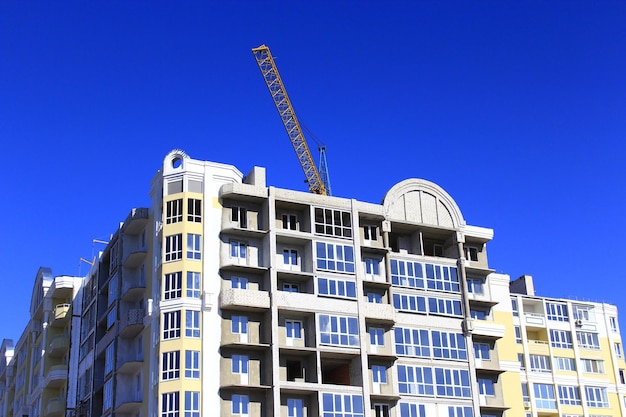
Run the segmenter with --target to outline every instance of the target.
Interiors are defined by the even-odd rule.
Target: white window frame
[[[163,352],[162,355],[161,380],[166,381],[178,379],[180,378],[180,351],[176,350],[176,351]]]
[[[188,198],[188,215],[187,219],[189,222],[202,223],[202,199]]]
[[[369,327],[368,332],[368,333],[370,337],[370,346],[383,347],[385,346],[385,330],[384,328],[376,327]]]
[[[169,262],[181,260],[183,256],[182,239],[182,232],[177,234],[171,235],[165,237],[165,262]]]
[[[202,243],[202,235],[198,234],[194,234],[188,233],[187,236],[187,243],[186,258],[193,260],[201,260],[201,256],[202,252],[201,247]]]
[[[185,350],[185,379],[200,379],[200,351],[190,350]]]
[[[196,391],[185,391],[184,417],[200,417],[200,392]]]
[[[163,300],[177,299],[182,297],[182,272],[178,271],[178,272],[169,273],[164,275],[163,282]]]
[[[302,321],[298,320],[285,320],[285,334],[287,339],[297,340],[302,339],[303,335],[303,325]]]
[[[247,289],[248,287],[248,278],[242,277],[238,277],[234,276],[230,278],[231,284],[231,288],[236,289]]]
[[[201,293],[200,289],[201,285],[201,272],[189,271],[187,272],[186,293],[187,298],[201,298]]]
[[[285,213],[283,214],[282,215],[282,226],[283,230],[291,230],[296,231],[298,230],[297,215],[290,213]]]
[[[245,417],[249,415],[249,397],[246,395],[233,394],[231,398],[232,407],[231,411],[233,415]]]
[[[183,202],[182,198],[167,201],[166,203],[165,224],[171,224],[177,223],[183,221]]]
[[[586,399],[586,404],[588,407],[603,408],[609,408],[610,406],[609,400],[608,398],[607,389],[603,387],[585,386]]]
[[[194,310],[185,310],[185,337],[194,338],[200,338],[200,311]]]
[[[163,330],[162,339],[165,340],[180,338],[181,324],[181,313],[180,309],[175,311],[163,313]]]
[[[180,404],[179,403],[180,395],[178,391],[174,392],[163,393],[161,396],[161,417],[179,417]]]
[[[387,372],[387,368],[383,365],[378,365],[374,364],[376,365],[372,365],[371,369],[372,373],[372,383],[386,384],[388,383]]]
[[[247,208],[239,206],[231,206],[231,221],[237,224],[238,228],[246,229],[248,226],[248,219],[247,212],[248,212]]]

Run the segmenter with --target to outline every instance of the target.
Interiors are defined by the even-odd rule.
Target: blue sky
[[[266,166],[269,185],[305,190],[301,170],[250,51],[254,46],[269,45],[300,119],[326,144],[334,195],[378,203],[393,184],[408,178],[423,178],[441,185],[455,199],[469,224],[493,228],[496,236],[488,247],[489,264],[500,273],[533,275],[538,295],[612,302],[625,312],[623,260],[626,244],[618,227],[626,211],[625,183],[626,83],[626,3],[618,1],[439,1],[199,2],[118,1],[66,2],[6,0],[0,3],[0,130],[5,156],[1,164],[7,175],[2,182],[0,261],[5,291],[0,292],[0,337],[18,339],[27,321],[33,281],[39,266],[50,266],[55,275],[85,274],[89,268],[78,259],[91,257],[102,247],[91,240],[107,238],[133,207],[148,206],[150,181],[170,149],[182,148],[193,158],[233,164],[246,174],[254,165]]]

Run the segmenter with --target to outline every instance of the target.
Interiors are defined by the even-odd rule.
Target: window
[[[298,264],[298,254],[297,250],[293,249],[284,249],[283,252],[283,264],[285,267],[292,266],[297,266]]]
[[[398,380],[399,392],[402,394],[424,395],[433,396],[434,394],[434,385],[432,375],[432,368],[428,367],[402,365],[398,365]]]
[[[432,314],[448,315],[455,316],[462,316],[461,307],[461,301],[459,300],[444,299],[440,298],[429,297],[428,299],[429,313]]]
[[[526,368],[525,362],[525,358],[523,353],[519,353],[517,354],[519,365],[520,363],[520,370],[525,370]]]
[[[387,404],[374,404],[374,417],[390,417],[389,409],[389,405]]]
[[[393,285],[415,288],[423,288],[425,287],[423,275],[423,265],[418,262],[411,262],[391,259],[391,276]]]
[[[231,221],[237,223],[238,227],[243,228],[247,228],[247,209],[243,207],[233,206],[231,209]]]
[[[363,231],[364,235],[363,236],[365,241],[376,241],[378,238],[378,227],[374,225],[364,225],[363,227]]]
[[[162,353],[162,381],[177,379],[180,377],[180,351],[173,351],[171,352],[166,352]]]
[[[194,222],[201,223],[202,219],[202,200],[198,199],[188,198],[188,222]]]
[[[619,342],[615,342],[614,345],[615,355],[616,353],[617,358],[622,359],[623,357],[623,353],[621,345]]]
[[[342,394],[330,393],[322,393],[323,413],[323,417],[364,417],[363,400],[361,395]]]
[[[185,378],[192,379],[200,379],[200,364],[199,360],[200,352],[192,350],[185,350]]]
[[[365,266],[365,270],[366,276],[370,279],[371,279],[376,276],[379,276],[379,265],[380,261],[377,259],[368,258],[364,258],[363,261]]]
[[[477,247],[466,246],[465,248],[466,252],[466,259],[475,262],[479,261],[478,260],[478,253],[479,251]]]
[[[342,272],[354,273],[354,250],[352,246],[331,244],[322,242],[316,242],[317,264],[318,269]]]
[[[164,281],[163,290],[164,288],[163,299],[166,300],[180,298],[182,295],[182,273],[180,272],[165,274]]]
[[[247,278],[239,277],[231,277],[231,288],[240,289],[247,289],[248,284],[248,280]]]
[[[301,339],[302,337],[302,322],[300,321],[291,320],[287,320],[285,321],[285,325],[286,337],[289,339]]]
[[[117,310],[114,306],[114,308],[111,308],[107,314],[107,329],[109,329],[114,325],[116,321],[116,316]]]
[[[174,261],[182,259],[182,234],[178,234],[174,235],[166,236],[165,259],[166,262],[170,261]]]
[[[104,385],[103,406],[103,412],[111,408],[112,407],[113,385],[113,378],[112,378],[107,381],[106,381]]]
[[[231,332],[234,334],[247,334],[247,330],[248,320],[246,316],[232,316],[231,321]]]
[[[197,260],[201,260],[201,235],[197,234],[187,234],[187,251],[186,253],[187,259]]]
[[[200,338],[200,311],[186,310],[185,331],[185,336],[187,337]]]
[[[288,292],[294,293],[298,293],[299,291],[299,284],[296,283],[286,282],[284,283],[283,284],[283,291]]]
[[[593,306],[585,305],[573,305],[573,313],[574,319],[579,320],[595,322],[595,316]]]
[[[469,372],[466,370],[439,368],[435,368],[436,386],[436,391],[438,396],[458,397],[469,398],[470,396],[470,391]]]
[[[547,316],[548,320],[557,321],[561,321],[565,322],[569,321],[567,305],[564,303],[559,303],[547,302],[546,304]]]
[[[511,301],[512,308],[512,312],[514,317],[518,317],[519,315],[519,311],[518,302],[516,298],[512,298]]]
[[[559,403],[563,405],[572,405],[576,406],[581,405],[580,395],[579,390],[577,386],[570,386],[558,385],[559,399]]]
[[[519,326],[515,326],[514,328],[515,334],[516,343],[519,344],[523,343],[522,342],[521,332],[521,328]]]
[[[182,199],[175,199],[177,200],[168,201],[166,204],[166,224],[170,224],[180,222],[183,220],[182,216],[183,210],[182,203]]]
[[[343,346],[349,346],[358,347],[359,343],[358,332],[358,322],[357,318],[353,317],[333,316],[321,314],[319,317],[320,333],[320,342],[323,344]]]
[[[367,301],[370,303],[374,303],[381,304],[383,299],[383,295],[379,293],[369,292],[367,294]]]
[[[108,306],[112,305],[117,298],[118,288],[118,279],[117,275],[112,277],[108,284]]]
[[[577,331],[576,334],[578,344],[580,348],[599,350],[600,346],[598,336],[599,335],[595,333]]]
[[[472,407],[453,406],[449,406],[448,409],[448,416],[451,417],[473,417],[473,411]],[[481,414],[481,417],[499,417],[495,415],[485,414]]]
[[[319,277],[318,280],[318,289],[320,295],[330,295],[339,297],[352,298],[356,298],[356,283],[353,281],[342,280],[338,279],[324,278]]]
[[[572,345],[571,333],[568,331],[550,329],[550,342],[552,347],[556,348],[571,349]]]
[[[554,367],[556,370],[567,371],[572,371],[572,372],[576,371],[575,361],[576,360],[572,358],[560,357],[554,357],[553,364],[554,362]]]
[[[231,248],[230,253],[230,258],[246,259],[247,245],[246,243],[238,241],[231,241],[230,244]]]
[[[468,278],[467,282],[468,292],[471,293],[477,294],[481,294],[485,293],[483,288],[484,282],[482,279],[478,278]]]
[[[167,312],[163,314],[163,338],[164,340],[176,338],[180,338],[180,331],[181,311],[174,311],[172,312]]]
[[[350,212],[329,209],[315,208],[315,233],[324,235],[350,238],[352,237],[351,228],[351,217]]]
[[[104,374],[107,375],[111,372],[113,371],[115,355],[114,344],[114,342],[112,342],[106,347],[105,354],[105,363]]]
[[[386,367],[382,365],[372,365],[372,381],[375,383],[387,384],[387,380]]]
[[[490,345],[487,343],[478,342],[474,343],[474,354],[476,359],[489,360],[490,360]]]
[[[304,408],[302,399],[298,399],[290,398],[287,401],[288,417],[303,417],[304,414],[303,411]]]
[[[477,308],[471,308],[470,311],[470,316],[472,319],[481,320],[487,320],[488,316],[489,316],[489,312],[487,309]]]
[[[533,372],[549,373],[551,370],[550,357],[545,355],[530,354],[529,357],[530,366],[530,370]]]
[[[610,318],[609,316],[610,327],[612,332],[618,332],[618,328],[617,319],[615,316],[611,316]]]
[[[393,294],[393,304],[396,309],[401,311],[414,312],[419,312],[426,313],[426,301],[425,297],[421,296],[410,295],[400,294]]]
[[[523,401],[530,401],[529,389],[528,388],[528,383],[522,382],[521,385],[523,397]]]
[[[540,384],[534,383],[533,387],[535,398],[535,404],[537,408],[542,409],[557,409],[555,396],[554,389],[553,385],[545,384]]]
[[[619,369],[619,375],[620,383],[622,384],[626,384],[626,379],[625,370],[623,369]]]
[[[488,378],[483,378],[479,377],[477,380],[479,389],[479,395],[494,396],[495,394],[494,382],[492,379]]]
[[[446,359],[453,359],[466,360],[467,358],[465,339],[462,333],[451,333],[440,331],[432,331],[432,339],[433,353],[435,358]]]
[[[189,271],[187,274],[186,292],[186,296],[190,298],[200,298],[200,272],[193,272]]]
[[[247,355],[232,355],[232,365],[231,370],[233,374],[237,374],[246,375],[248,374],[248,364],[249,360]]]
[[[406,403],[400,403],[400,417],[426,417],[425,404]]]
[[[282,228],[288,230],[297,230],[297,216],[293,214],[283,214],[282,217]]]
[[[588,407],[605,408],[609,408],[609,402],[606,388],[599,387],[587,386],[585,389],[587,400],[586,402]]]
[[[247,395],[243,395],[233,394],[231,399],[232,403],[232,414],[235,415],[248,416],[249,400]]]
[[[425,266],[427,287],[430,289],[458,292],[460,290],[456,267],[436,265],[426,263]]]
[[[381,347],[385,345],[384,340],[384,336],[385,330],[382,328],[370,327],[369,329],[370,341],[370,345],[375,346],[381,346]]]
[[[588,373],[601,374],[605,374],[604,360],[588,359],[581,359],[582,371]]]
[[[185,406],[184,417],[200,417],[199,398],[199,392],[185,391]]]

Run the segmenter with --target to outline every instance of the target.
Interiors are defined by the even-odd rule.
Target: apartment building
[[[80,303],[75,302],[82,283],[82,278],[63,276],[54,276],[49,268],[41,267],[36,276],[31,298],[29,322],[15,346],[12,340],[5,339],[0,350],[0,416],[5,417],[15,416],[54,417],[64,416],[68,407],[75,402],[76,390],[72,382],[76,377],[78,348],[71,345],[71,340],[79,340],[77,331],[80,321]]]
[[[50,343],[52,335],[34,335],[27,329],[16,345],[5,339],[0,350],[0,416],[57,416],[49,399],[65,399],[67,416],[192,417],[215,415],[238,417],[361,417],[625,416],[624,359],[615,306],[536,297],[528,275],[512,282],[508,275],[495,273],[488,263],[487,248],[494,230],[467,224],[456,202],[438,185],[414,178],[395,184],[378,204],[276,188],[266,185],[264,169],[256,167],[245,177],[235,166],[192,159],[179,149],[169,153],[151,182],[150,207],[133,209],[112,236],[71,300],[76,321],[71,328],[71,343],[65,382],[33,396],[23,396],[28,374],[17,384],[25,360],[32,368],[35,343]]]

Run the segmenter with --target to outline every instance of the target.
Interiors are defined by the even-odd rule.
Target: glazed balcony
[[[70,343],[70,338],[63,334],[53,337],[48,345],[46,351],[47,354],[52,357],[62,357],[68,351]]]
[[[71,304],[67,303],[58,304],[53,308],[52,315],[51,326],[56,327],[64,327],[68,323],[71,316],[70,312],[71,308]]]
[[[66,408],[66,404],[65,399],[61,398],[54,398],[49,400],[47,405],[45,407],[44,413],[44,417],[60,417],[64,415]]]

